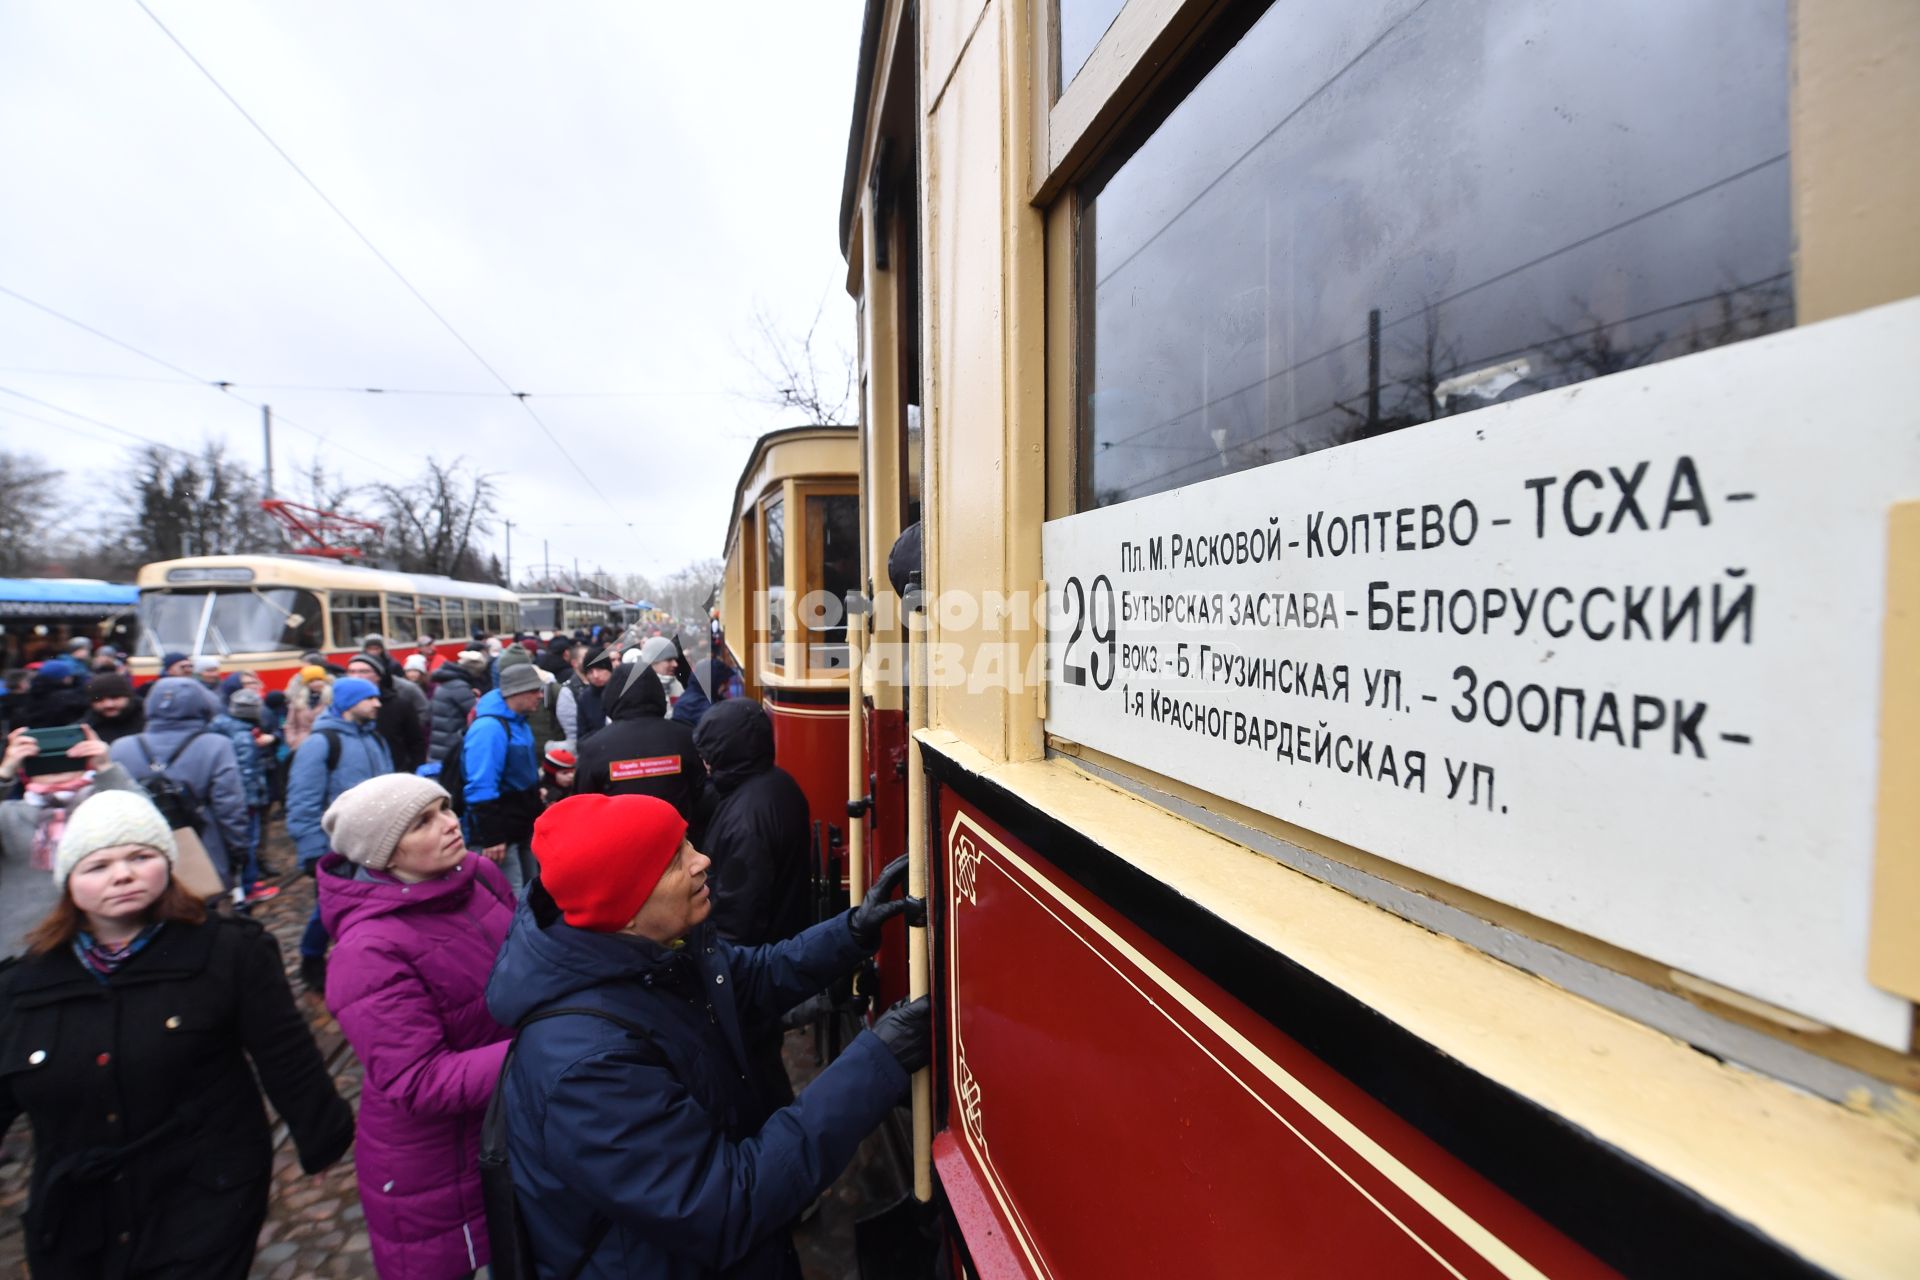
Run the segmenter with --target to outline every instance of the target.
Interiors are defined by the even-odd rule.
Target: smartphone
[[[44,728],[29,728],[28,733],[39,745],[39,753],[23,761],[23,772],[29,776],[81,771],[84,765],[68,756],[67,751],[85,740],[84,728],[78,724]]]

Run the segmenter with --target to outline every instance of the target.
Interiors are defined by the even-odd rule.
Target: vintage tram
[[[858,473],[861,570],[829,688],[796,612],[815,545],[800,542],[801,473],[774,481],[781,447],[828,447],[808,432],[762,444],[733,510],[727,625],[762,651],[742,666],[779,713],[790,689],[846,699],[854,879],[904,840],[933,911],[910,945],[911,986],[936,998],[936,1064],[915,1088],[917,1186],[952,1266],[976,1276],[1909,1276],[1920,1273],[1920,1064],[1913,1052],[1920,909],[1920,417],[1904,387],[1920,344],[1919,152],[1920,10],[1896,0],[1550,5],[1517,0],[1384,0],[1349,6],[1166,0],[868,0],[843,188],[841,242],[859,315],[861,428],[831,483]],[[753,589],[779,601],[762,626],[737,622]]]
[[[215,555],[156,562],[142,567],[138,575],[140,636],[131,664],[136,682],[154,679],[165,652],[217,655],[227,670],[256,670],[270,690],[283,687],[301,667],[303,653],[317,650],[338,661],[358,651],[365,636],[375,632],[386,637],[389,654],[399,660],[419,649],[421,637],[432,638],[437,653],[450,659],[468,645],[471,636],[510,633],[520,626],[520,599],[504,588],[431,575],[406,574],[298,555]]]

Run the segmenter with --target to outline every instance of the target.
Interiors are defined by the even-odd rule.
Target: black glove
[[[672,636],[676,666],[676,674],[684,690],[694,687],[694,668],[684,652],[679,634],[676,631]]]
[[[850,911],[848,918],[849,928],[858,944],[871,951],[879,948],[884,922],[896,915],[907,914],[908,924],[923,925],[926,919],[924,899],[907,896],[891,900],[891,895],[905,880],[908,870],[908,855],[903,854],[887,866],[873,883],[861,903]]]
[[[931,1007],[929,997],[923,995],[916,1000],[898,1002],[874,1022],[871,1030],[887,1048],[904,1070],[911,1074],[927,1066],[931,1056]]]

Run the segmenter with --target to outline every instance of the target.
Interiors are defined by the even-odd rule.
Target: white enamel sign
[[[1836,1027],[1904,1050],[1910,1006],[1867,981],[1887,517],[1893,503],[1920,498],[1920,302],[1908,302],[1571,387],[1048,523],[1042,544],[1049,592],[1049,731]]]

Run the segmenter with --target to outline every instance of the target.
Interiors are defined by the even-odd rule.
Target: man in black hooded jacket
[[[700,850],[711,859],[712,921],[724,937],[740,946],[767,945],[793,936],[813,922],[808,914],[810,817],[806,796],[795,779],[775,763],[773,725],[765,710],[755,701],[740,698],[711,708],[694,732],[694,743],[709,771],[709,783],[715,798]]]
[[[798,781],[774,762],[773,722],[756,700],[734,699],[710,708],[694,730],[694,743],[708,768],[712,808],[699,849],[710,858],[711,921],[723,938],[744,948],[772,944],[797,935],[809,925],[809,807]],[[783,1033],[777,1024],[744,1028],[750,1070],[768,1107],[776,1109],[791,1102],[794,1094],[781,1057]]]
[[[664,689],[652,669],[641,662],[620,667],[604,692],[609,723],[577,745],[576,794],[652,795],[672,803],[689,825],[689,836],[697,849],[703,846],[707,813],[706,769],[695,748],[692,728],[666,718],[667,704]]]

